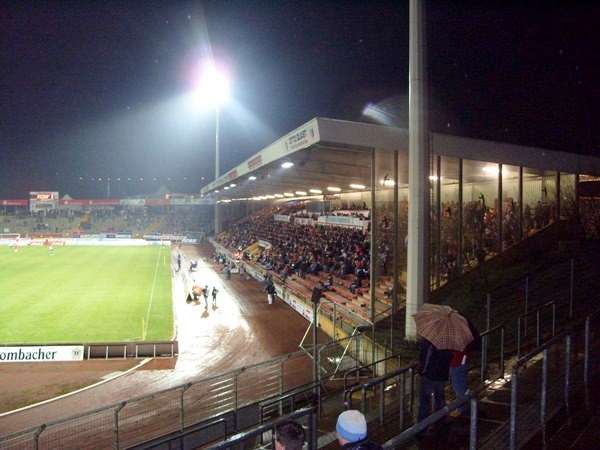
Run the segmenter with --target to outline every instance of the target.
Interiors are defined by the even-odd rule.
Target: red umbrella
[[[465,317],[461,315],[450,307],[446,305],[437,305],[426,303],[419,312],[412,315],[415,321],[418,334],[432,343],[438,350],[447,349],[461,351],[474,339],[469,327],[468,322]]]

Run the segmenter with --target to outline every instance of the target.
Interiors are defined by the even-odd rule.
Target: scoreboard
[[[55,192],[43,191],[45,192],[38,191],[30,192],[29,204],[30,206],[30,212],[47,211],[58,209],[59,203],[59,193]]]

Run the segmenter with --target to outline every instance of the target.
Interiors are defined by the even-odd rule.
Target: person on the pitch
[[[265,289],[265,291],[267,294],[268,303],[271,304],[273,303],[275,295],[276,295],[276,290],[274,284],[271,282],[269,282],[269,283]]]
[[[205,301],[205,308],[208,308],[208,298],[209,292],[208,285],[205,285],[205,286],[202,293]]]

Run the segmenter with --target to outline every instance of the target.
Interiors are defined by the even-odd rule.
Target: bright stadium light
[[[214,62],[211,61],[204,64],[199,84],[198,94],[202,103],[211,107],[218,109],[228,99],[230,91],[230,82],[226,75],[215,67]]]

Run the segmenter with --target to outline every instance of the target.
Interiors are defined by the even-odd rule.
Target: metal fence
[[[479,448],[485,449],[505,448],[514,449],[521,448],[537,435],[540,440],[540,447],[546,448],[549,437],[548,425],[561,409],[568,420],[575,407],[571,404],[575,393],[584,391],[586,401],[589,405],[590,372],[600,372],[600,359],[592,355],[591,347],[598,344],[597,339],[593,340],[592,336],[600,334],[600,309],[585,317],[585,326],[580,322],[559,334],[544,341],[539,346],[514,362],[506,379],[510,384],[510,412],[506,423],[500,426],[491,436],[478,441],[477,402],[477,394],[472,392],[441,409],[383,444],[383,449],[392,449],[410,442],[430,425],[445,419],[449,413],[468,401],[471,401],[471,414],[469,430],[469,449]],[[578,353],[574,347],[574,342],[583,340],[585,347],[583,353]],[[524,378],[528,379],[526,393],[521,387]],[[365,383],[365,388],[370,387],[372,383]]]
[[[181,431],[191,426],[229,412],[234,413],[245,406],[259,402],[264,399],[283,395],[289,391],[312,382],[313,365],[315,361],[312,353],[316,350],[320,356],[319,377],[323,381],[332,378],[340,366],[355,367],[360,365],[354,354],[355,342],[362,339],[361,335],[319,345],[315,348],[305,350],[216,376],[174,387],[67,418],[43,424],[0,438],[0,449],[38,449],[55,448],[68,449],[127,448],[172,433]]]

